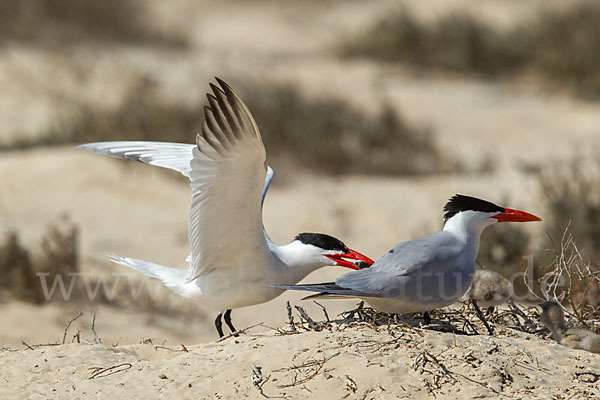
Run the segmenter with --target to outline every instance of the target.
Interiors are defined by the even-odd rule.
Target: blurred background
[[[536,278],[550,270],[567,225],[586,261],[600,258],[600,3],[550,0],[439,0],[424,2],[376,0],[325,1],[107,0],[100,2],[73,0],[1,0],[0,9],[0,346],[53,342],[61,339],[66,322],[82,310],[85,314],[73,324],[88,334],[92,316],[96,312],[96,330],[105,343],[135,343],[149,339],[159,343],[196,343],[215,339],[214,312],[174,295],[155,282],[108,262],[103,255],[112,253],[184,268],[188,252],[187,221],[190,193],[186,179],[169,171],[74,150],[72,145],[94,141],[137,139],[192,143],[200,127],[208,84],[216,75],[231,84],[246,101],[261,130],[276,177],[264,207],[265,226],[275,241],[287,244],[299,231],[326,232],[375,259],[397,243],[436,231],[441,228],[442,206],[455,193],[468,194],[542,216],[544,223],[495,226],[484,233],[479,262],[508,276],[527,267],[523,255],[533,255]],[[259,321],[278,327],[287,320],[285,300],[298,303],[301,294],[287,293],[269,303],[233,312],[238,329]],[[39,275],[42,271],[49,287],[61,275],[70,299],[64,300],[58,286],[47,302]],[[333,279],[344,270],[329,267],[308,277],[306,281]],[[329,301],[326,305],[331,316],[357,302]],[[597,307],[598,289],[594,285],[586,301]],[[306,303],[308,312],[321,316],[318,305]],[[70,282],[69,273],[86,277]]]

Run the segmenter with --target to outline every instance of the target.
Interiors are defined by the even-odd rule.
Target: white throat
[[[285,270],[280,272],[288,276],[288,280],[292,280],[296,283],[315,270],[328,265],[333,265],[333,262],[321,255],[321,251],[316,247],[305,244],[295,239],[294,241],[286,245],[280,246],[272,244],[269,248],[277,258],[285,264]]]
[[[473,211],[461,211],[447,220],[444,226],[443,231],[449,232],[457,236],[464,243],[469,256],[475,260],[477,256],[481,234],[486,227],[497,222],[497,221],[488,217],[498,214],[497,212],[493,213],[485,213]]]

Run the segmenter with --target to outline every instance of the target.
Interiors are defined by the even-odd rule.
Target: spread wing
[[[274,174],[272,169],[267,165],[264,146],[257,126],[250,112],[234,91],[224,82],[216,78],[221,87],[211,85],[214,94],[207,94],[209,106],[205,107],[205,119],[196,144],[143,141],[120,141],[87,143],[75,147],[118,158],[137,161],[177,171],[190,179],[192,191],[192,201],[188,225],[191,253],[186,261],[191,262],[191,272],[188,281],[195,279],[211,268],[227,267],[244,264],[238,260],[249,260],[262,254],[261,249],[267,249],[268,234],[263,230],[261,208]]]
[[[243,267],[243,260],[249,261],[268,250],[262,223],[261,202],[263,187],[268,188],[272,174],[267,174],[267,167],[265,150],[258,127],[248,109],[235,92],[224,82],[217,78],[220,87],[210,84],[214,94],[207,94],[209,106],[205,107],[205,117],[201,133],[197,137],[197,147],[193,149],[190,176],[192,192],[192,200],[188,224],[191,250],[191,270],[188,282],[215,268]]]
[[[111,156],[117,158],[136,161],[165,168],[174,170],[189,178],[191,169],[190,162],[193,157],[193,150],[196,146],[192,144],[162,142],[142,141],[109,141],[107,142],[101,142],[89,143],[76,146],[77,148]]]

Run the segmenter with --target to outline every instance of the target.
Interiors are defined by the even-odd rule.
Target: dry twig
[[[272,371],[275,372],[289,372],[292,376],[292,382],[288,384],[278,385],[278,388],[284,388],[291,387],[303,384],[309,381],[318,375],[327,361],[341,354],[339,352],[327,357],[325,357],[321,360],[311,360],[299,365],[295,365],[291,367],[282,368]],[[305,374],[303,378],[298,380],[298,377],[301,372]]]
[[[121,372],[132,368],[132,363],[123,363],[115,365],[108,367],[92,367],[87,369],[94,370],[92,374],[88,379],[93,379],[101,377],[104,377]]]
[[[294,323],[294,318],[292,313],[292,309],[289,301],[287,301],[286,305],[287,309],[288,321],[290,328],[291,332],[295,332],[297,331]]]
[[[65,327],[63,338],[61,344],[65,344],[67,334],[68,330],[73,322],[77,319],[81,317],[83,314],[84,313],[80,311],[76,316],[69,321],[68,322],[66,328]]]
[[[242,333],[246,333],[246,331],[252,328],[263,325],[263,321],[258,323],[254,324],[245,328],[231,332],[231,333],[220,338],[215,341],[217,343],[225,340],[234,336],[238,337],[237,336]]]
[[[95,330],[95,327],[96,313],[93,314],[93,319],[91,327],[91,330],[94,335],[94,340],[95,344],[100,344],[102,343],[100,338],[97,334]]]

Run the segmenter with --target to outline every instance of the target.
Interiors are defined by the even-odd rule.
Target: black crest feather
[[[347,253],[348,249],[344,243],[338,239],[326,234],[316,233],[300,233],[294,238],[305,244],[309,244],[321,248],[325,250],[335,250]]]
[[[473,197],[457,194],[448,201],[444,207],[445,214],[444,215],[444,222],[460,212],[469,210],[483,212],[496,212],[500,213],[505,211],[505,209],[491,202]]]

